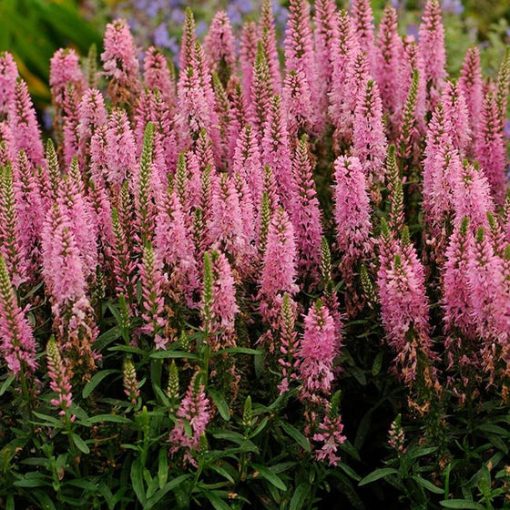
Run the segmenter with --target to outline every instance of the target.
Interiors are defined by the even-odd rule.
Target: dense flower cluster
[[[124,394],[134,408],[143,398],[143,378],[137,374],[136,357],[147,350],[158,361],[175,349],[186,362],[171,364],[167,395],[154,394],[176,411],[168,434],[171,454],[195,465],[209,424],[221,410],[214,387],[228,393],[234,402],[252,369],[231,359],[235,352],[267,351],[256,367],[258,375],[264,369],[275,394],[297,397],[306,436],[315,444],[315,458],[337,465],[344,437],[342,420],[332,397],[340,384],[344,322],[377,311],[397,377],[423,412],[423,396],[441,392],[441,379],[465,401],[463,371],[468,366],[508,397],[510,380],[510,215],[504,134],[510,65],[507,57],[495,82],[482,78],[478,49],[469,50],[458,82],[447,76],[443,28],[439,0],[427,0],[418,41],[398,35],[395,9],[387,8],[380,26],[375,27],[369,0],[353,0],[350,12],[336,10],[334,1],[318,0],[312,12],[308,0],[291,0],[281,66],[271,2],[264,1],[260,21],[245,23],[238,47],[227,12],[216,13],[202,46],[191,11],[186,11],[177,77],[156,47],[148,48],[141,63],[127,23],[118,19],[106,27],[101,72],[87,78],[74,50],[59,50],[52,59],[50,81],[56,115],[54,139],[44,146],[33,103],[9,53],[0,55],[0,353],[9,371],[18,377],[47,380],[38,370],[37,352],[46,349],[48,385],[58,395],[50,402],[65,415],[73,404],[72,389],[89,382],[104,359],[96,348],[110,309],[126,342],[122,374]],[[178,369],[189,386],[181,401]],[[161,379],[161,366],[152,366],[146,377]]]

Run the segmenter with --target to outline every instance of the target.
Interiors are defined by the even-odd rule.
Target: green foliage
[[[49,102],[49,91],[47,87],[49,72],[49,61],[55,51],[61,47],[74,47],[82,54],[87,54],[91,45],[95,44],[99,47],[101,43],[100,30],[82,16],[75,0],[1,0],[0,5],[0,51],[8,50],[14,55],[21,73],[29,85],[31,93],[39,102]]]

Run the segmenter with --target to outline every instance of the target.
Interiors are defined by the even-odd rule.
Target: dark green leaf
[[[299,430],[292,425],[287,422],[281,421],[280,424],[283,430],[301,446],[305,451],[310,452],[311,448],[309,441]]]
[[[12,375],[8,376],[6,380],[5,380],[0,388],[0,396],[4,395],[4,394],[11,385],[12,383],[15,379],[15,375],[14,374],[10,374]]]
[[[445,491],[441,488],[435,485],[431,482],[427,480],[422,477],[417,475],[418,476],[413,476],[413,479],[420,485],[427,490],[436,494],[440,494],[443,495]]]
[[[270,469],[258,464],[253,464],[252,467],[257,471],[260,476],[268,481],[277,488],[283,491],[287,491],[287,488],[283,481]]]
[[[132,463],[131,468],[130,476],[134,492],[142,505],[145,505],[146,499],[145,495],[145,491],[143,479],[143,467],[141,464],[139,458]]]
[[[113,369],[109,369],[107,370],[103,370],[95,374],[87,383],[83,389],[82,394],[83,398],[87,398],[100,383],[101,381],[109,375],[114,373],[118,373],[120,371]]]
[[[225,421],[229,421],[231,416],[230,414],[230,410],[226,401],[224,397],[218,390],[210,388],[208,392],[217,408],[221,416]]]
[[[205,492],[204,494],[205,496],[209,501],[214,509],[215,510],[231,510],[231,507],[221,498],[214,493],[212,492]]]
[[[163,359],[176,358],[195,359],[199,359],[198,355],[191,353],[183,351],[157,351],[150,354],[150,359]]]
[[[169,482],[160,490],[155,493],[150,499],[148,499],[144,507],[144,510],[148,510],[152,509],[154,505],[158,503],[167,493],[175,489],[180,485],[187,479],[189,478],[189,475],[180,475]]]
[[[310,489],[309,485],[305,483],[300,483],[296,488],[290,502],[289,510],[299,510],[303,509],[307,499]]]
[[[375,470],[361,480],[358,485],[363,486],[371,483],[385,477],[392,475],[398,474],[397,470],[393,468],[381,468]]]
[[[83,439],[78,435],[74,433],[71,433],[70,435],[72,439],[73,442],[78,449],[85,454],[91,453],[89,448]]]
[[[464,499],[452,499],[448,500],[444,500],[439,503],[444,508],[454,509],[471,510],[484,510],[485,508],[484,506],[476,502]]]
[[[84,424],[91,425],[96,423],[109,422],[116,423],[129,424],[133,422],[125,417],[117,415],[103,414],[90,417],[84,421]]]

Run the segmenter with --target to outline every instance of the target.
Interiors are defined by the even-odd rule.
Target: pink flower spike
[[[451,82],[446,82],[444,86],[442,100],[446,115],[450,123],[451,130],[450,135],[455,148],[459,151],[460,154],[465,154],[471,144],[471,132],[469,126],[469,112],[464,95],[459,85],[455,85]]]
[[[261,312],[267,319],[277,315],[279,310],[274,308],[279,302],[281,295],[286,292],[292,296],[297,292],[298,288],[296,284],[296,248],[293,227],[286,212],[283,208],[278,208],[274,213],[269,229],[260,282],[259,296]]]
[[[344,116],[345,104],[352,93],[348,85],[347,80],[350,70],[353,66],[355,57],[358,52],[358,44],[355,35],[353,25],[351,18],[346,11],[340,11],[338,15],[338,42],[332,48],[332,75],[331,90],[329,94],[329,108],[328,112],[334,126],[340,130]]]
[[[84,164],[90,156],[89,153],[91,141],[93,136],[99,128],[106,124],[106,110],[103,97],[100,91],[96,89],[87,89],[84,93],[81,100],[78,113],[79,121],[78,127],[79,147],[79,153],[80,163]]]
[[[235,322],[235,317],[239,310],[236,301],[234,280],[229,262],[223,253],[213,252],[212,257],[214,278],[213,291],[212,310],[213,316],[218,324],[219,328],[227,334],[227,336],[232,336],[234,332]],[[235,346],[235,341],[230,343]]]
[[[257,45],[259,37],[258,25],[254,22],[246,22],[243,26],[240,45],[240,58],[239,56],[242,78],[242,87],[244,96],[249,100],[252,96],[251,88],[252,88],[254,64],[257,56]]]
[[[29,258],[31,249],[29,236],[27,238],[28,228],[20,220],[26,218],[20,218],[19,214],[22,204],[17,199],[22,198],[16,193],[12,170],[9,166],[4,168],[0,168],[0,254],[3,258],[15,288],[17,288],[23,283],[27,281],[29,274],[30,262]]]
[[[251,125],[247,124],[242,130],[236,144],[233,162],[233,173],[241,176],[246,180],[253,200],[256,207],[260,204],[263,188],[263,172],[260,153],[256,138],[256,135]]]
[[[354,24],[355,32],[359,47],[366,52],[371,76],[374,75],[375,65],[374,25],[373,12],[370,4],[370,0],[352,0],[351,7],[351,14]]]
[[[43,159],[43,148],[39,126],[37,121],[36,114],[32,101],[29,95],[28,88],[26,82],[20,79],[16,85],[14,99],[10,105],[9,120],[9,124],[13,138],[13,149],[17,154],[21,149],[25,151],[31,163],[35,166],[41,164]]]
[[[144,77],[145,85],[150,89],[157,89],[163,98],[169,105],[173,107],[175,103],[176,97],[175,83],[174,78],[170,71],[167,60],[163,53],[156,48],[152,46],[145,52],[144,63]]]
[[[173,457],[181,449],[185,450],[184,457],[186,461],[193,465],[197,465],[192,455],[199,449],[201,437],[204,435],[208,424],[211,418],[210,407],[210,403],[205,393],[205,388],[201,381],[200,373],[196,373],[193,377],[189,385],[185,395],[180,404],[177,414],[177,422],[170,434],[170,452]],[[185,423],[187,423],[191,429],[191,436],[186,432]]]
[[[272,0],[262,0],[261,14],[260,16],[259,29],[260,37],[268,65],[273,87],[276,94],[281,90],[281,81],[280,66],[277,45],[277,39],[272,4]]]
[[[14,100],[16,86],[16,82],[18,77],[18,69],[11,53],[5,52],[0,53],[0,117],[6,116],[9,112],[11,104]]]
[[[445,325],[448,332],[454,334],[456,329],[469,338],[473,338],[476,332],[470,294],[469,266],[473,240],[473,236],[469,226],[469,219],[466,217],[456,223],[446,251],[446,261],[443,268],[443,305],[445,312]]]
[[[468,217],[472,228],[476,229],[481,226],[487,226],[487,212],[494,212],[494,202],[491,195],[489,184],[482,170],[478,169],[466,161],[463,165],[462,170],[454,185],[453,199],[455,215],[457,221],[461,221],[463,217]]]
[[[109,93],[115,103],[128,103],[134,100],[138,95],[140,91],[140,87],[139,64],[136,55],[136,50],[133,38],[126,21],[121,19],[118,19],[107,25],[104,38],[104,51],[101,55],[105,75],[109,80]]]
[[[115,108],[110,114],[108,119],[106,135],[107,150],[106,154],[107,158],[107,171],[106,178],[109,184],[115,188],[119,188],[124,180],[131,179],[136,167],[136,151],[134,137],[127,114],[123,109]]]
[[[359,158],[370,185],[384,182],[384,163],[387,150],[387,142],[384,130],[382,115],[382,104],[377,84],[373,80],[369,80],[366,85],[366,89],[359,98],[356,106],[355,115],[353,137],[353,155]]]
[[[286,114],[280,96],[274,96],[271,102],[264,129],[264,135],[262,141],[263,163],[269,165],[274,174],[278,187],[279,197],[287,211],[292,211],[295,192],[295,185],[292,172]]]
[[[50,380],[50,388],[57,394],[56,398],[52,399],[50,403],[55,407],[59,407],[61,410],[59,414],[63,416],[72,404],[72,397],[71,374],[69,369],[64,362],[61,355],[60,350],[53,336],[48,342],[46,349],[46,353],[48,373]]]
[[[36,355],[36,345],[30,325],[23,311],[18,304],[17,297],[11,283],[6,263],[3,257],[0,257],[0,353],[11,372],[17,375],[21,372],[32,372],[37,368]]]
[[[470,256],[468,267],[468,272],[471,308],[478,333],[486,342],[485,350],[490,356],[484,356],[490,370],[494,361],[490,359],[492,350],[491,345],[494,340],[504,345],[508,343],[510,330],[509,326],[510,320],[508,312],[510,308],[510,296],[507,291],[507,285],[504,280],[504,268],[502,259],[495,254],[491,241],[490,236],[485,233],[484,228],[480,226],[477,230]]]
[[[333,365],[335,358],[338,354],[336,348],[338,344],[334,322],[327,308],[319,301],[312,305],[304,319],[304,332],[298,354],[300,361],[298,373],[301,384],[300,396],[302,400],[320,404],[324,398],[331,394],[331,388],[334,378]]]
[[[204,49],[207,57],[210,70],[219,74],[225,84],[230,74],[234,69],[236,58],[233,33],[229,18],[225,11],[218,11],[214,16],[210,25],[209,31],[204,40]]]
[[[339,447],[345,442],[346,438],[342,433],[343,431],[343,424],[340,416],[336,417],[325,416],[317,431],[313,436],[313,440],[316,442],[323,443],[321,447],[315,451],[315,456],[318,461],[327,461],[330,466],[337,466],[340,460],[340,457],[337,453]]]
[[[372,243],[370,239],[371,225],[371,211],[365,175],[358,158],[340,156],[334,163],[336,184],[334,193],[335,207],[336,236],[338,248],[345,258],[343,264],[347,268],[360,259],[366,259],[372,250]]]
[[[304,135],[298,143],[293,160],[293,172],[296,185],[296,193],[295,202],[292,214],[292,221],[294,226],[298,256],[298,270],[303,278],[310,277],[314,283],[320,278],[318,272],[321,260],[321,243],[323,231],[321,221],[321,212],[313,177],[313,169],[306,135]]]
[[[58,49],[50,60],[50,76],[49,81],[51,89],[53,101],[59,108],[63,108],[65,103],[65,91],[71,85],[79,98],[86,85],[86,81],[79,65],[79,58],[76,52],[72,49]]]
[[[483,96],[483,83],[480,60],[480,51],[476,46],[467,50],[458,83],[458,87],[462,93],[466,101],[469,114],[469,124],[474,140],[478,135],[478,130],[482,108]]]
[[[490,92],[486,96],[483,104],[476,147],[476,155],[481,167],[489,183],[494,200],[497,205],[502,205],[504,202],[508,183],[505,171],[506,169],[506,143],[503,137],[503,134],[499,128],[500,124],[496,96]]]
[[[402,93],[402,83],[399,71],[401,56],[403,51],[402,42],[398,33],[398,22],[396,10],[391,6],[387,6],[384,11],[379,30],[378,37],[379,54],[377,59],[376,74],[377,81],[380,91],[383,105],[385,110],[389,112],[391,118],[393,119],[401,107],[401,101],[405,99]]]
[[[401,377],[406,384],[413,385],[425,367],[422,363],[434,358],[431,348],[431,342],[429,334],[429,306],[425,288],[425,283],[423,266],[417,257],[415,248],[411,245],[403,245],[403,242],[395,241],[392,256],[387,259],[381,257],[381,265],[378,275],[378,286],[382,320],[389,343],[397,355],[395,361]]]
[[[322,129],[323,119],[321,119],[323,112],[319,111],[319,104],[320,92],[317,75],[313,36],[310,23],[310,6],[308,0],[290,0],[289,5],[289,16],[286,29],[285,38],[285,57],[287,74],[293,71],[302,73],[302,86],[308,88],[310,92],[308,94],[313,102],[312,117],[307,119],[309,124],[317,130]]]
[[[439,99],[442,89],[444,80],[446,76],[446,57],[444,35],[441,8],[439,0],[427,0],[419,31],[419,52],[423,62],[423,71],[429,93],[429,110],[434,107]]]
[[[327,108],[328,94],[330,94],[333,75],[333,60],[335,55],[335,51],[339,44],[339,33],[338,14],[334,0],[319,0],[315,2],[315,39],[317,66],[318,79],[321,85],[321,108]]]
[[[196,37],[195,30],[195,22],[192,10],[188,7],[185,11],[185,16],[184,25],[182,33],[180,54],[179,59],[179,70],[182,74],[188,67],[192,65],[194,52],[195,52]]]
[[[150,244],[144,247],[143,256],[139,268],[143,299],[142,304],[142,317],[144,324],[141,331],[154,337],[156,344],[156,348],[164,348],[164,343],[160,340],[164,334],[164,329],[166,324],[164,302],[164,288],[166,285],[166,279],[163,270],[162,260],[160,254],[156,253]]]

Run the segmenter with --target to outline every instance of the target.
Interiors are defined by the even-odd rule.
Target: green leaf
[[[296,441],[305,451],[310,452],[311,448],[309,441],[297,428],[287,422],[281,421],[280,424],[282,428],[286,433],[288,435]]]
[[[114,373],[118,373],[119,371],[115,369],[109,369],[107,370],[103,370],[95,374],[87,383],[83,389],[82,394],[83,398],[87,398],[100,383],[104,379],[109,375]]]
[[[195,359],[199,359],[198,355],[191,353],[183,351],[157,351],[150,354],[150,359],[163,359],[176,358]]]
[[[0,388],[0,396],[4,395],[4,394],[11,385],[12,383],[15,379],[15,375],[13,374],[11,374],[3,383],[1,387]]]
[[[470,500],[462,499],[451,499],[447,500],[440,501],[440,505],[444,508],[454,509],[471,510],[483,510],[486,508],[480,504]]]
[[[144,355],[145,353],[146,352],[142,349],[137,347],[125,345],[117,345],[119,346],[114,346],[109,348],[108,350],[114,352],[118,351],[132,353],[130,354],[135,354]]]
[[[354,480],[359,482],[361,480],[361,476],[356,473],[352,468],[343,462],[340,462],[337,467],[344,471],[348,476]]]
[[[375,470],[360,481],[358,485],[363,486],[374,482],[380,479],[391,475],[398,474],[397,470],[393,468],[381,468]]]
[[[204,494],[211,504],[214,509],[215,510],[231,510],[231,507],[222,499],[214,493],[212,492],[205,492]]]
[[[221,416],[225,421],[229,421],[231,416],[229,407],[224,397],[218,390],[214,389],[208,389],[208,392],[217,408]]]
[[[97,423],[107,422],[127,424],[131,424],[132,422],[131,420],[123,416],[106,414],[99,415],[93,416],[84,421],[83,424],[87,425],[91,425]]]
[[[15,510],[15,508],[14,497],[11,495],[10,494],[7,498],[6,510]]]
[[[163,488],[167,482],[168,474],[168,453],[166,448],[164,448],[159,450],[158,469],[158,478],[159,488],[163,490]]]
[[[48,485],[46,479],[41,476],[42,477],[27,477],[17,480],[13,482],[13,485],[17,487],[30,488],[40,487]]]
[[[300,483],[296,488],[290,502],[289,510],[301,510],[304,506],[310,489],[309,485],[305,483]]]
[[[277,488],[283,491],[288,490],[285,484],[278,475],[277,475],[270,469],[258,464],[253,464],[252,466],[260,475],[260,476],[268,481]]]
[[[382,365],[383,359],[383,353],[382,351],[377,354],[377,355],[374,360],[371,371],[372,371],[372,375],[375,377],[376,376],[380,373]]]
[[[99,336],[94,343],[94,350],[99,352],[103,350],[107,346],[121,337],[121,331],[118,326],[114,326],[114,327],[106,331]]]
[[[82,453],[86,454],[90,453],[90,449],[89,448],[83,439],[78,435],[74,433],[70,434],[72,440],[75,445]]]
[[[510,435],[510,430],[508,430],[493,423],[483,423],[476,428],[479,430],[489,433],[506,436]]]
[[[145,491],[143,479],[143,467],[139,459],[137,459],[132,463],[130,472],[130,476],[134,492],[142,505],[145,505],[146,499],[145,495]]]
[[[250,355],[259,356],[263,354],[262,350],[248,348],[240,347],[231,347],[233,348],[228,348],[218,351],[218,353],[227,352],[225,353],[236,354],[243,354]]]
[[[444,494],[444,490],[436,485],[420,476],[417,475],[412,477],[417,483],[427,490],[433,493],[442,495]]]
[[[56,510],[55,504],[54,504],[52,500],[46,492],[38,491],[33,491],[32,493],[38,501],[40,505],[41,510]]]
[[[148,499],[144,507],[144,510],[148,510],[152,509],[154,505],[158,503],[166,494],[176,488],[180,485],[187,479],[189,478],[189,475],[180,475],[169,482],[160,490],[155,493],[150,499]]]
[[[224,468],[221,466],[214,464],[208,467],[222,476],[232,484],[235,485],[235,481],[231,474]]]
[[[439,448],[435,447],[419,447],[421,448],[411,449],[409,452],[409,458],[411,459],[415,459],[424,456],[429,455],[434,452]]]
[[[63,426],[61,421],[58,419],[54,417],[37,412],[33,411],[33,415],[42,420],[46,426],[51,426],[56,428],[60,428]]]

